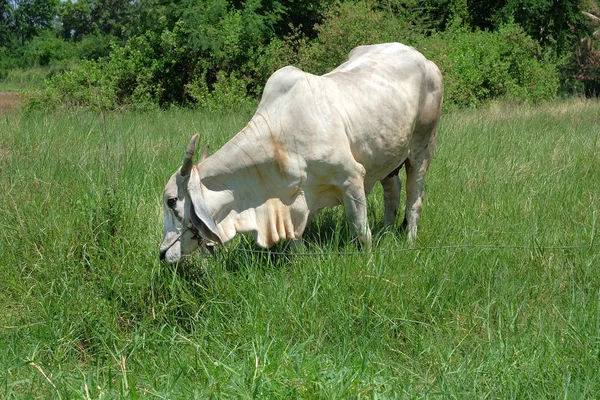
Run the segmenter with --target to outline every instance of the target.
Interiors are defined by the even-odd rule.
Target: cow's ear
[[[220,244],[224,244],[219,234],[217,227],[206,206],[202,195],[199,175],[195,167],[194,169],[193,167],[188,184],[188,191],[191,202],[190,207],[190,218],[193,225],[201,234],[204,238]]]
[[[205,148],[199,163],[200,164],[205,161],[208,156],[210,147],[208,143]]]

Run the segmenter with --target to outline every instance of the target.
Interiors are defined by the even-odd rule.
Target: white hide
[[[370,246],[371,234],[367,222],[366,197],[377,181],[381,181],[385,194],[385,223],[394,224],[400,195],[400,181],[395,171],[404,164],[407,175],[407,198],[405,219],[409,242],[415,240],[422,203],[424,176],[434,150],[443,94],[443,81],[438,68],[414,49],[398,43],[356,47],[350,54],[349,60],[328,74],[316,76],[290,66],[278,70],[268,79],[258,109],[246,127],[215,153],[194,167],[188,176],[182,177],[179,171],[171,178],[164,191],[165,226],[161,257],[172,263],[198,245],[189,230],[179,240],[180,244],[173,244],[190,221],[190,193],[195,193],[195,205],[201,202],[205,210],[196,212],[205,225],[216,227],[218,236],[208,234],[208,239],[223,243],[232,239],[237,232],[254,232],[258,246],[268,247],[281,240],[300,239],[308,220],[323,208],[343,204],[351,226],[364,246]],[[167,205],[168,198],[176,198],[173,208]]]

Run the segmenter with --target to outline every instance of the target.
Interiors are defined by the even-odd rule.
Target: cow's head
[[[170,178],[163,192],[164,228],[163,241],[160,248],[160,259],[172,263],[176,263],[184,256],[198,249],[200,239],[210,242],[222,243],[216,226],[210,214],[203,198],[199,170],[208,153],[208,145],[199,164],[194,165],[194,155],[198,136],[196,133],[192,138],[187,148],[182,167]]]

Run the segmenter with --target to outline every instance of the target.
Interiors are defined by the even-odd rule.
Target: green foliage
[[[239,78],[234,71],[228,76],[222,71],[218,71],[216,81],[212,86],[212,90],[209,89],[204,75],[186,85],[186,93],[195,101],[196,105],[202,108],[206,108],[211,111],[230,110],[236,110],[250,103],[251,99],[248,96],[245,81]]]
[[[92,83],[85,75],[89,65],[77,66],[69,77],[58,78],[51,83],[51,92],[44,97],[54,103],[94,104],[90,99],[82,100],[73,82],[86,82],[93,85],[110,84],[107,88],[98,88],[94,91],[112,95],[101,103],[115,107],[167,107],[171,104],[205,106],[216,99],[229,99],[224,106],[229,108],[231,95],[209,94],[220,88],[240,96],[241,102],[247,96],[258,98],[267,79],[277,68],[291,64],[317,74],[328,72],[346,60],[349,51],[358,45],[395,41],[414,46],[439,64],[444,71],[447,89],[446,104],[452,106],[474,106],[499,97],[530,102],[553,97],[557,92],[557,78],[563,92],[572,91],[578,79],[588,88],[596,87],[599,67],[595,60],[596,50],[584,52],[579,39],[584,35],[579,6],[584,0],[553,1],[549,0],[504,0],[491,4],[482,0],[372,0],[350,1],[322,0],[315,2],[300,0],[199,1],[145,0],[130,2],[123,0],[83,0],[59,2],[54,34],[63,38],[63,43],[48,33],[36,33],[16,47],[8,40],[0,69],[33,65],[67,65],[73,60],[97,60],[99,74],[113,74]],[[23,0],[17,8],[8,7],[0,20],[0,32],[16,20],[15,15],[31,9],[28,4],[50,7],[54,0]]]
[[[440,67],[445,79],[445,94],[444,101],[447,107],[475,106],[492,99],[503,98],[520,101],[536,101],[555,98],[559,84],[556,66],[546,58],[539,44],[525,34],[521,28],[515,25],[507,25],[494,32],[480,31],[473,32],[462,26],[453,26],[446,31],[423,39],[417,44],[417,48]]]
[[[7,56],[8,50],[4,47],[0,47],[0,81],[5,79],[8,73],[9,66],[7,62],[8,57]]]
[[[52,31],[46,31],[36,36],[23,47],[23,53],[21,61],[21,65],[24,67],[47,66],[53,62],[66,60],[74,58],[75,47],[56,37]]]
[[[77,31],[86,34],[94,32],[88,29],[91,21],[92,27],[104,35],[115,36],[124,39],[130,37],[129,32],[134,29],[134,24],[135,20],[133,16],[134,7],[133,3],[127,0],[82,0],[84,4],[75,6],[75,10],[80,9],[82,15],[79,20],[80,24],[73,27]],[[85,16],[89,8],[89,17]],[[84,7],[87,2],[87,9]]]
[[[270,12],[278,17],[275,26],[275,32],[278,37],[283,37],[290,33],[295,28],[300,29],[303,33],[310,37],[315,37],[314,26],[322,21],[324,15],[330,7],[335,6],[337,0],[322,0],[318,1],[310,0],[284,0],[282,1],[271,1],[272,5],[269,8]],[[263,1],[263,4],[268,2]]]
[[[506,5],[496,12],[493,17],[496,22],[496,26],[513,22],[521,26],[525,32],[542,46],[552,49],[557,54],[571,51],[573,46],[581,37],[584,29],[583,18],[580,8],[584,1],[576,0],[507,0]]]
[[[266,53],[262,45],[265,38],[266,21],[253,11],[257,3],[247,2],[243,10],[220,8],[218,3],[199,4],[200,10],[189,9],[185,20],[178,21],[172,30],[164,28],[161,32],[150,31],[132,38],[123,47],[113,46],[110,56],[98,61],[98,65],[85,63],[75,68],[68,76],[54,78],[50,84],[54,94],[58,95],[55,101],[86,106],[96,102],[90,95],[96,96],[100,93],[106,97],[100,102],[107,107],[128,107],[143,108],[187,103],[190,99],[202,106],[214,108],[217,101],[223,101],[223,108],[234,107],[236,102],[245,102],[249,84],[257,88],[259,80],[266,80],[267,74],[262,71],[262,63],[247,63],[255,54],[259,60]],[[78,81],[96,89],[91,91],[77,89]],[[203,23],[191,23],[195,16],[203,16],[207,18]]]
[[[118,42],[116,37],[95,33],[93,34],[83,36],[82,39],[74,44],[79,59],[97,60],[104,57],[108,57],[113,46]]]
[[[0,0],[0,43],[2,43],[2,48],[5,48],[11,45],[13,40],[15,40],[14,29],[14,25],[13,8],[10,0]]]
[[[208,86],[216,82],[217,74],[221,71],[228,75],[235,71],[247,82],[248,90],[254,93],[260,92],[265,80],[274,70],[265,73],[260,70],[261,58],[265,57],[269,42],[273,37],[273,27],[280,17],[277,11],[268,12],[262,8],[261,1],[246,1],[240,8],[232,7],[225,0],[215,2],[209,1],[193,2],[193,6],[188,7],[183,15],[186,32],[186,46],[193,57],[197,61],[196,70],[197,75],[203,75]]]
[[[73,2],[69,1],[61,1],[59,8],[59,13],[62,23],[60,27],[61,36],[66,40],[71,39],[76,41],[80,40],[85,36],[93,33],[95,24],[92,19],[90,2],[86,1],[77,1]]]
[[[160,105],[163,101],[179,99],[178,93],[183,92],[183,85],[186,80],[186,71],[178,69],[180,65],[185,63],[185,53],[178,40],[177,32],[164,31],[160,34],[150,33],[132,38],[125,47],[114,47],[109,59],[103,62],[106,75],[111,75],[116,82],[114,103],[124,105],[136,105],[144,107]]]
[[[315,40],[309,40],[305,37],[291,37],[290,40],[295,41],[289,45],[297,48],[297,66],[315,74],[322,74],[330,71],[345,61],[350,51],[358,45],[399,41],[406,43],[411,41],[416,35],[411,30],[408,22],[387,12],[375,10],[372,2],[359,1],[355,2],[340,3],[335,7],[326,12],[323,23],[316,26],[317,36]]]
[[[48,106],[52,106],[56,107],[62,105],[68,108],[76,107],[109,108],[114,108],[117,106],[116,101],[116,92],[115,81],[110,78],[102,64],[87,60],[82,60],[74,69],[65,72],[52,78],[48,82],[48,86],[44,97],[34,96],[39,99],[29,106],[33,108]]]
[[[59,0],[15,0],[13,8],[11,24],[17,37],[21,45],[24,45],[26,41],[30,40],[41,32],[51,27],[53,20],[57,13]]]
[[[137,36],[130,40],[125,47],[114,46],[109,58],[96,61],[83,61],[71,71],[53,78],[49,83],[49,90],[56,96],[55,100],[80,106],[99,106],[103,108],[126,107],[142,108],[155,107],[163,104],[181,101],[188,75],[185,52],[178,34],[178,27],[173,31],[164,30],[160,35],[150,32],[146,35]]]

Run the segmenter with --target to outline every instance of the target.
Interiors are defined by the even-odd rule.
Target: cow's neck
[[[257,209],[267,200],[264,195],[264,187],[261,187],[260,177],[268,172],[268,166],[272,161],[273,154],[268,154],[264,147],[260,145],[260,133],[256,129],[256,125],[251,121],[246,127],[220,149],[208,158],[199,166],[201,177],[203,195],[208,209],[212,216],[218,228],[224,242],[231,240],[236,232],[247,232],[259,230],[256,214]]]
[[[259,115],[254,117],[247,126],[219,150],[209,157],[199,166],[201,177],[203,196],[224,243],[231,240],[236,232],[257,232],[256,240],[260,247],[268,247],[280,240],[289,240],[299,237],[305,226],[308,213],[303,195],[298,195],[298,188],[291,185],[288,177],[282,172],[287,162],[285,149],[269,128],[265,118]]]

